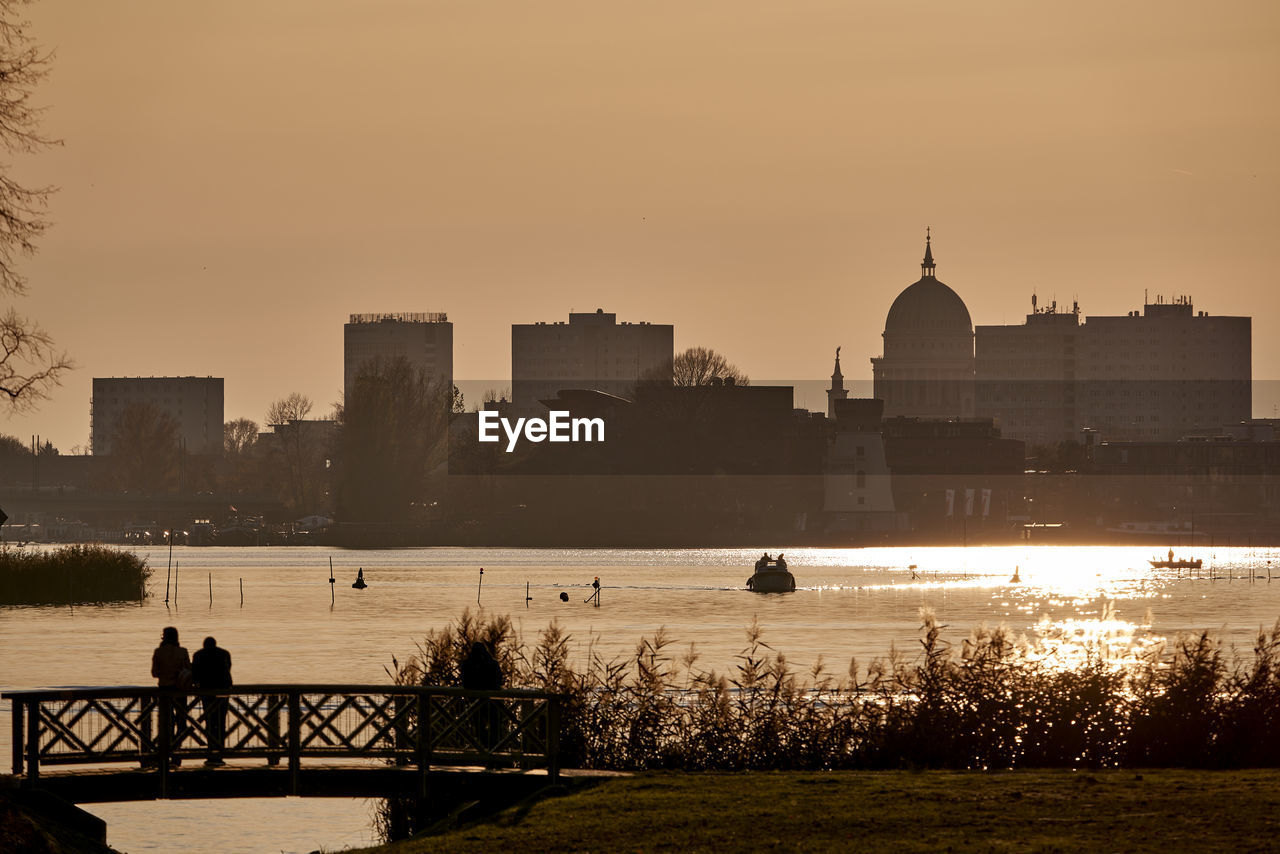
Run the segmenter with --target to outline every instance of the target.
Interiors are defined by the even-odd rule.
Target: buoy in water
[[[368,586],[363,577],[363,572],[362,568],[359,568],[357,578],[351,586],[355,589],[364,589]]]
[[[567,592],[561,592],[559,597],[562,602],[569,602],[569,596]]]
[[[1010,580],[1010,583],[1020,583],[1019,567],[1015,565],[1015,571],[1013,575]]]

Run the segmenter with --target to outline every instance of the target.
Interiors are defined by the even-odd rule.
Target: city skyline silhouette
[[[622,319],[673,324],[676,348],[711,346],[760,383],[812,379],[819,393],[797,402],[817,410],[835,346],[841,346],[848,385],[868,384],[890,303],[916,277],[925,226],[930,226],[940,275],[967,303],[975,324],[1020,324],[1035,292],[1042,303],[1079,301],[1082,315],[1123,315],[1157,296],[1191,295],[1198,310],[1256,317],[1252,376],[1263,385],[1276,378],[1280,342],[1269,332],[1280,298],[1268,285],[1279,176],[1272,160],[1280,119],[1257,105],[1274,102],[1280,75],[1274,44],[1280,12],[1260,2],[1213,14],[1187,2],[1148,10],[1074,6],[1069,12],[1000,5],[979,12],[938,3],[905,9],[805,3],[743,11],[732,4],[624,10],[555,3],[490,10],[381,6],[354,18],[335,2],[189,10],[156,3],[117,9],[70,9],[46,3],[24,8],[35,41],[54,53],[50,76],[35,90],[44,132],[65,144],[14,163],[19,180],[59,187],[49,206],[53,226],[21,267],[32,287],[15,307],[39,321],[79,366],[35,413],[6,417],[0,432],[47,437],[65,453],[87,442],[92,377],[224,376],[227,417],[261,420],[270,402],[300,391],[322,411],[342,393],[342,324],[351,312],[446,311],[456,328],[455,377],[499,384],[510,374],[510,327],[603,308]],[[1276,396],[1254,391],[1254,416],[1271,416]]]

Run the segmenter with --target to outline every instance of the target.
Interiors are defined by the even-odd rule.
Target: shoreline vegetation
[[[153,572],[146,559],[131,552],[96,544],[66,545],[49,551],[10,546],[0,547],[0,606],[19,605],[76,605],[140,601],[146,597],[146,584]]]
[[[1259,632],[1250,653],[1228,650],[1207,630],[1124,652],[1112,652],[1103,639],[1081,642],[1067,658],[1046,644],[1013,637],[1005,627],[979,626],[958,643],[948,641],[932,613],[922,609],[921,648],[910,657],[894,649],[864,666],[852,659],[837,673],[820,660],[804,673],[795,672],[783,652],[769,647],[758,624],[747,628],[745,646],[728,672],[702,669],[692,646],[682,650],[661,630],[640,639],[632,655],[608,660],[588,648],[584,670],[570,663],[570,636],[554,621],[529,646],[517,635],[509,617],[476,615],[468,609],[445,628],[431,631],[403,665],[394,658],[388,671],[398,684],[457,685],[459,664],[475,640],[490,644],[503,668],[507,685],[561,693],[561,767],[623,771],[675,770],[679,771],[1070,768],[1079,769],[1169,767],[1208,768],[1280,767],[1280,622]]]

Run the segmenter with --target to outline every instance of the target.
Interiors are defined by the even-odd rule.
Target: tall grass
[[[82,604],[121,601],[137,601],[145,597],[145,585],[152,572],[145,559],[133,553],[97,545],[68,545],[52,551],[43,551],[20,547],[0,546],[0,605]]]
[[[571,665],[571,638],[554,622],[530,646],[517,636],[508,617],[484,619],[467,611],[447,627],[428,633],[411,659],[388,670],[399,683],[457,685],[458,665],[475,639],[493,645],[510,686],[554,691],[563,694],[561,744],[563,767],[633,770],[647,769],[728,770],[753,769],[1093,767],[1144,766],[1233,767],[1280,765],[1280,624],[1260,632],[1251,653],[1231,655],[1208,633],[1179,638],[1170,645],[1120,657],[1099,642],[1069,666],[1037,644],[1012,637],[1006,628],[979,626],[957,645],[948,641],[932,613],[922,612],[921,647],[913,657],[894,651],[862,668],[855,659],[837,674],[821,661],[801,674],[750,625],[736,663],[725,672],[700,668],[695,650],[680,651],[663,630],[639,640],[632,654],[607,660],[591,647],[580,670]]]

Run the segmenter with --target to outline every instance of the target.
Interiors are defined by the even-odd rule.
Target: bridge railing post
[[[278,765],[284,743],[281,735],[280,718],[280,713],[283,702],[283,698],[277,695],[267,695],[265,700],[266,706],[265,725],[267,732],[268,764],[272,766]]]
[[[39,772],[39,734],[40,700],[33,700],[28,710],[26,719],[27,729],[26,748],[27,780],[33,785],[38,782]]]
[[[288,693],[288,764],[290,779],[290,793],[295,796],[299,795],[301,740],[301,713],[300,692],[295,690]]]
[[[541,709],[542,703],[534,700],[522,699],[519,704],[518,724],[521,728],[518,750],[518,767],[524,771],[534,766],[531,754],[536,756],[535,745],[535,733],[531,731],[532,722],[541,716]]]
[[[431,759],[431,708],[430,695],[420,691],[416,697],[417,706],[416,711],[417,730],[415,744],[415,756],[419,771],[418,788],[418,796],[421,803],[425,803],[429,793],[429,775]]]
[[[160,786],[160,798],[167,798],[171,757],[173,748],[173,701],[162,690],[157,700],[158,723],[157,744],[157,758]]]
[[[25,705],[19,698],[15,697],[11,699],[12,707],[12,725],[11,736],[13,771],[14,776],[18,777],[23,774],[25,748],[24,735],[24,719]]]
[[[410,759],[407,753],[412,747],[411,734],[407,718],[408,711],[412,704],[413,697],[398,693],[393,695],[392,700],[394,726],[393,731],[394,738],[393,742],[394,764],[398,766],[404,766],[410,764]]]

